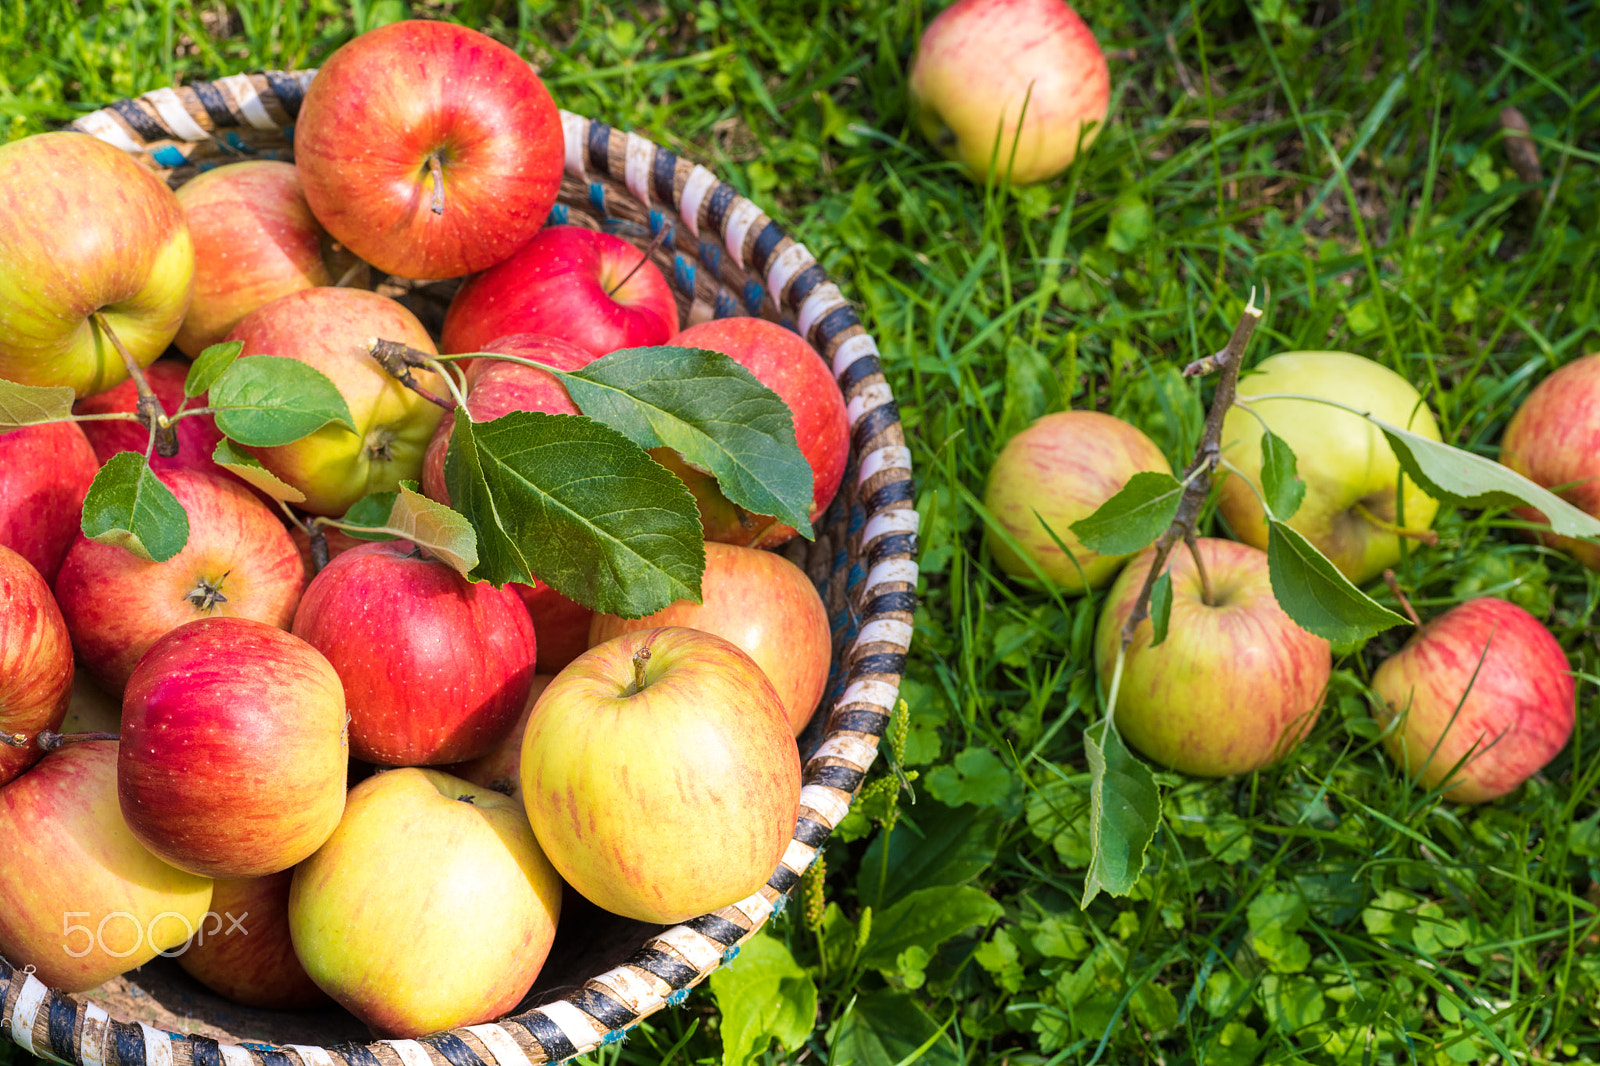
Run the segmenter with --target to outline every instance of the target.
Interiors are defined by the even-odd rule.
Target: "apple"
[[[289,901],[289,922],[295,950],[310,976],[324,991],[383,1036],[405,1038],[493,1020],[511,1012],[531,987],[553,943],[561,903],[562,883],[540,849],[518,801],[435,770],[404,768],[379,773],[351,789],[344,818],[326,844],[295,871]]]
[[[1058,589],[1073,595],[1108,584],[1128,556],[1102,556],[1084,547],[1069,526],[1091,515],[1139,472],[1172,473],[1169,463],[1157,445],[1140,430],[1118,418],[1094,411],[1079,410],[1047,414],[1006,442],[992,466],[983,503],[996,521],[1022,548],[1019,553],[991,526],[986,532],[986,542],[997,564],[1007,575],[1024,580],[1034,580],[1032,561]]]
[[[194,176],[177,190],[195,246],[195,285],[193,301],[174,342],[187,356],[194,357],[206,347],[220,341],[246,314],[281,296],[307,288],[333,285],[339,279],[331,273],[326,256],[333,249],[306,201],[294,163],[252,159],[221,166]]]
[[[311,211],[333,236],[378,269],[407,278],[447,278],[482,270],[507,258],[540,230],[556,200],[564,164],[564,134],[558,110],[533,68],[513,50],[470,28],[438,21],[412,20],[393,23],[363,34],[338,49],[322,65],[304,98],[295,127],[295,160]]]
[[[10,781],[39,760],[42,754],[34,739],[42,729],[58,730],[66,714],[72,696],[74,667],[71,645],[65,622],[46,582],[24,557],[4,546],[0,546],[0,645],[0,734],[24,740],[20,747],[0,743],[0,786]]]
[[[0,434],[0,544],[21,554],[53,586],[65,556],[79,533],[83,500],[101,466],[79,423],[58,422],[23,427]]]
[[[1110,87],[1107,62],[1094,36],[1075,11],[1063,0],[959,0],[935,17],[925,28],[911,66],[908,85],[915,122],[933,146],[945,156],[962,164],[973,180],[984,184],[994,173],[1018,186],[1051,180],[1067,168],[1081,150],[1091,144],[1106,121]]]
[[[520,716],[505,737],[486,754],[476,759],[441,767],[443,771],[467,781],[509,796],[520,802],[522,798],[520,770],[522,742],[528,720],[537,700],[554,675],[550,674],[537,674],[534,678]]]
[[[1403,523],[1397,519],[1396,497],[1403,473],[1382,432],[1359,416],[1325,404],[1295,399],[1267,399],[1249,402],[1256,415],[1238,406],[1228,411],[1224,424],[1221,455],[1238,473],[1223,477],[1218,508],[1235,535],[1245,542],[1265,549],[1268,529],[1257,493],[1260,488],[1262,421],[1293,450],[1306,491],[1299,509],[1288,521],[1354,583],[1363,583],[1400,561],[1399,530],[1414,534],[1428,531],[1439,505],[1408,478],[1403,481]],[[1344,352],[1293,352],[1270,356],[1239,381],[1238,396],[1243,401],[1269,393],[1296,393],[1344,403],[1432,440],[1441,439],[1437,423],[1415,388],[1399,375],[1370,359]]]
[[[831,664],[832,638],[827,612],[814,584],[798,566],[774,553],[708,541],[702,585],[702,604],[681,600],[646,618],[625,619],[612,615],[595,615],[589,631],[589,644],[597,645],[624,633],[664,626],[683,626],[716,634],[735,643],[759,665],[782,699],[792,733],[797,737],[809,722],[823,694]]]
[[[179,447],[178,454],[170,458],[151,453],[149,463],[154,470],[191,469],[230,479],[234,476],[217,465],[211,457],[223,435],[211,415],[186,415],[175,424],[175,431]],[[149,430],[139,423],[122,420],[96,420],[79,423],[101,464],[122,451],[148,452]],[[167,414],[172,415],[184,401],[184,384],[190,365],[181,359],[159,359],[144,370],[145,378]],[[126,380],[111,389],[79,401],[74,407],[74,413],[81,415],[137,411],[138,395],[134,382]],[[202,409],[208,400],[205,393],[188,403],[190,409]]]
[[[1507,425],[1501,445],[1500,462],[1547,489],[1557,489],[1564,499],[1591,515],[1600,515],[1600,353],[1593,353],[1562,366],[1534,388]],[[1536,534],[1540,542],[1566,551],[1590,570],[1600,570],[1600,544],[1545,532]],[[1518,508],[1515,513],[1529,521],[1547,524],[1543,514],[1531,508]]]
[[[520,770],[524,801],[539,844],[562,877],[580,894],[602,908],[640,921],[669,925],[735,903],[767,883],[795,830],[801,783],[800,758],[780,696],[755,661],[729,640],[693,629],[666,627],[623,634],[584,653],[551,681],[534,707],[524,737]]]
[[[510,729],[525,701],[534,673],[537,640],[527,610],[513,589],[471,582],[442,562],[423,556],[407,541],[379,541],[352,548],[332,560],[308,585],[295,614],[292,631],[326,655],[343,682],[351,721],[351,751],[356,759],[388,766],[437,765],[476,758],[488,752]]]
[[[160,638],[137,664],[124,693],[118,773],[120,807],[131,831],[152,852],[178,868],[213,878],[257,877],[287,869],[319,848],[338,824],[344,805],[349,749],[344,691],[331,664],[304,640],[270,625],[237,616],[193,620]]]
[[[203,920],[211,900],[212,880],[170,867],[140,844],[123,820],[116,793],[117,741],[77,741],[49,754],[25,774],[0,789],[0,954],[16,967],[29,967],[41,982],[64,993],[84,992],[183,944]]]
[[[552,674],[558,672],[589,647],[589,630],[593,610],[562,595],[551,587],[536,579],[532,585],[514,583],[510,586],[517,591],[529,613],[537,639],[537,670]]]
[[[816,521],[832,501],[843,478],[849,450],[849,425],[843,397],[825,362],[811,346],[795,332],[770,321],[752,317],[731,317],[704,322],[679,332],[668,341],[670,345],[719,351],[735,360],[787,403],[793,416],[796,441],[812,469],[814,490],[810,519]],[[650,453],[683,479],[697,499],[707,539],[753,547],[775,547],[795,537],[796,530],[773,519],[751,515],[727,501],[710,475],[689,466],[671,449],[657,448]]]
[[[288,294],[248,314],[226,337],[243,343],[243,356],[272,355],[299,360],[327,375],[348,403],[356,431],[333,423],[287,445],[249,449],[272,473],[307,495],[300,507],[314,514],[340,515],[369,492],[394,490],[401,481],[419,478],[423,454],[443,411],[387,374],[364,347],[373,337],[396,341],[433,355],[436,351],[427,332],[413,314],[394,300],[359,289],[315,288]],[[440,395],[446,386],[431,371],[415,371],[417,382]]]
[[[327,526],[322,530],[328,550],[330,560],[345,551],[368,542],[366,539],[353,536],[335,527]],[[317,571],[312,557],[310,535],[300,528],[290,528],[290,535],[301,558],[307,583],[316,575]]]
[[[216,616],[248,618],[287,629],[306,580],[292,538],[273,512],[240,483],[184,469],[158,474],[187,513],[190,532],[186,547],[165,562],[146,561],[120,546],[95,542],[79,536],[63,564],[54,589],[81,664],[108,692],[121,693],[136,663],[162,635],[192,620]]]
[[[547,226],[508,259],[466,281],[452,301],[443,326],[441,347],[451,353],[486,351],[488,343],[507,334],[532,333],[559,337],[598,357],[620,349],[663,344],[677,329],[680,314],[668,281],[642,250],[619,236],[571,225]]]
[[[1573,730],[1576,710],[1574,679],[1567,658],[1552,634],[1526,610],[1498,598],[1482,597],[1466,601],[1427,623],[1397,652],[1381,663],[1371,679],[1375,716],[1386,728],[1384,746],[1409,777],[1428,790],[1450,782],[1443,795],[1454,802],[1480,803],[1508,794],[1548,763],[1564,747]]]
[[[155,361],[176,334],[191,299],[195,252],[181,206],[170,188],[126,152],[86,134],[55,131],[0,145],[0,377],[34,386],[71,386],[80,398],[108,389],[128,377],[126,365],[103,327],[108,327],[140,367]]]
[[[288,921],[288,902],[293,869],[253,878],[215,880],[209,915],[177,959],[180,966],[191,976],[216,993],[241,1004],[268,1009],[297,1010],[331,1005],[329,998],[312,982],[294,952]]]
[[[1128,649],[1115,709],[1116,726],[1128,744],[1159,764],[1196,776],[1219,777],[1251,772],[1276,762],[1296,747],[1315,722],[1331,670],[1330,643],[1301,629],[1282,611],[1272,591],[1265,551],[1230,541],[1202,538],[1197,541],[1211,589],[1207,601],[1191,554],[1181,543],[1168,558],[1173,593],[1167,640],[1153,647],[1151,622],[1141,622]],[[1102,687],[1110,686],[1122,632],[1155,556],[1150,548],[1129,561],[1106,594],[1095,637],[1095,660]]]

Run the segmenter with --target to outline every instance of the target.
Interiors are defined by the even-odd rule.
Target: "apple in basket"
[[[302,1009],[329,1005],[329,999],[312,981],[294,952],[288,921],[288,901],[293,869],[259,877],[215,880],[210,912],[178,957],[178,964],[191,976],[223,997],[246,1005],[274,1009]]]
[[[82,503],[101,465],[78,423],[58,422],[23,427],[0,434],[0,544],[21,554],[52,587],[65,557],[78,536]]]
[[[43,753],[33,738],[43,729],[58,730],[66,715],[73,691],[74,667],[70,641],[64,620],[47,584],[24,557],[0,545],[0,671],[0,733],[10,740],[0,745],[0,786],[10,781],[38,760]]]
[[[187,415],[174,426],[179,449],[177,455],[167,458],[154,453],[147,459],[152,470],[193,469],[231,480],[233,476],[215,463],[212,456],[222,435],[211,415]],[[79,423],[102,464],[121,451],[146,452],[149,434],[143,424],[124,420],[96,420]],[[146,381],[168,415],[174,413],[185,400],[184,385],[191,364],[181,358],[163,358],[144,369]],[[74,407],[74,413],[82,415],[137,411],[138,393],[133,380],[126,380],[115,387],[79,401]],[[203,393],[188,403],[189,410],[205,407],[207,395]]]

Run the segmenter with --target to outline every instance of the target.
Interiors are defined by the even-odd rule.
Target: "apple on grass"
[[[679,312],[668,281],[640,248],[612,234],[570,225],[545,227],[511,257],[465,282],[452,301],[442,329],[441,350],[452,353],[486,351],[490,342],[510,334],[531,333],[558,337],[598,357],[620,349],[664,344],[678,328]]]
[[[289,926],[296,953],[316,985],[384,1037],[405,1038],[493,1020],[510,1012],[530,989],[552,945],[561,904],[562,882],[541,851],[518,801],[435,770],[404,768],[380,772],[351,789],[343,820],[323,847],[295,870],[289,900]]]
[[[286,870],[318,849],[337,825],[344,806],[349,750],[344,691],[330,663],[308,643],[276,627],[247,619],[226,617],[195,620],[170,632],[153,645],[136,667],[124,693],[117,780],[121,809],[133,834],[150,850],[176,867],[210,877],[251,878]]]
[[[211,415],[187,415],[174,425],[179,452],[170,458],[151,453],[148,463],[153,470],[190,469],[229,479],[234,476],[213,462],[212,455],[223,436]],[[137,422],[122,420],[96,420],[79,423],[101,465],[122,451],[148,452],[149,430]],[[174,414],[185,401],[184,386],[190,366],[187,361],[163,357],[144,369],[146,381],[168,415]],[[133,381],[126,380],[111,389],[79,401],[74,407],[74,414],[137,413],[138,393]],[[188,403],[189,409],[204,408],[208,396],[203,393]]]
[[[1379,428],[1354,413],[1309,400],[1251,398],[1268,394],[1293,393],[1340,402],[1433,440],[1441,439],[1437,423],[1415,388],[1400,375],[1369,359],[1347,352],[1289,352],[1269,357],[1239,381],[1238,396],[1251,410],[1235,406],[1225,416],[1222,438],[1222,459],[1236,470],[1223,479],[1218,509],[1238,538],[1264,550],[1269,532],[1260,500],[1263,422],[1293,450],[1306,493],[1297,512],[1287,520],[1355,584],[1364,583],[1400,561],[1400,535],[1426,537],[1439,505],[1409,478],[1403,479],[1403,522],[1397,510],[1397,495],[1403,471]]]
[[[0,789],[0,954],[16,967],[29,967],[42,983],[65,993],[84,992],[184,944],[203,921],[212,897],[212,880],[179,870],[156,857],[137,840],[123,819],[117,796],[118,742],[107,740],[73,742],[51,753],[25,774]]]
[[[138,366],[151,364],[174,338],[190,303],[195,253],[183,211],[171,189],[127,153],[87,134],[54,131],[0,145],[0,377],[32,386],[71,386],[80,399],[114,386],[129,375],[124,361],[106,331],[108,327]]]
[[[1397,652],[1380,664],[1372,679],[1376,716],[1385,727],[1384,746],[1409,777],[1428,790],[1447,784],[1445,799],[1477,804],[1508,794],[1548,763],[1564,747],[1575,725],[1575,683],[1567,658],[1552,634],[1526,610],[1498,598],[1482,597],[1464,602],[1427,623]]]
[[[248,314],[226,337],[243,343],[242,357],[270,355],[296,359],[327,375],[348,404],[356,430],[332,423],[301,439],[285,445],[249,449],[274,475],[306,494],[302,509],[317,515],[340,515],[369,492],[394,490],[402,480],[414,480],[420,475],[423,453],[442,415],[441,409],[389,376],[365,348],[373,338],[392,340],[433,355],[436,351],[427,332],[413,314],[395,301],[361,289],[315,288],[288,294]],[[437,395],[446,389],[435,373],[415,370],[416,381]]]
[[[1265,551],[1231,541],[1198,538],[1199,550],[1211,588],[1208,601],[1192,556],[1182,543],[1168,557],[1173,597],[1166,641],[1152,647],[1152,622],[1140,622],[1127,652],[1115,709],[1116,728],[1131,746],[1159,764],[1196,776],[1219,777],[1250,772],[1277,762],[1297,746],[1315,722],[1331,672],[1330,643],[1301,629],[1283,611],[1273,594]],[[1110,685],[1123,629],[1153,562],[1154,548],[1132,558],[1107,592],[1095,636],[1095,663],[1103,688]]]
[[[301,561],[290,535],[276,515],[241,483],[187,470],[173,470],[158,475],[187,513],[190,531],[187,545],[176,555],[162,563],[146,560],[119,546],[95,542],[79,536],[62,566],[54,588],[80,661],[107,691],[120,693],[138,661],[159,637],[187,622],[206,617],[245,617],[285,629],[290,625],[305,582]]]
[[[1591,354],[1562,366],[1534,388],[1507,425],[1501,445],[1500,462],[1547,489],[1559,490],[1558,495],[1590,515],[1600,516],[1600,353]],[[1567,552],[1590,570],[1600,570],[1600,544],[1545,532],[1535,534],[1541,542]],[[1532,508],[1518,508],[1516,513],[1529,521],[1547,525],[1544,515]]]
[[[1066,169],[1080,150],[1093,142],[1106,120],[1110,91],[1107,62],[1092,32],[1064,0],[959,0],[935,17],[922,33],[907,82],[915,121],[926,137],[943,155],[962,164],[973,180],[983,184],[994,174],[1020,186],[1049,180]]]
[[[748,654],[761,668],[781,697],[791,730],[796,737],[805,729],[822,697],[831,665],[832,637],[826,610],[814,584],[799,567],[775,553],[708,541],[702,585],[702,604],[681,600],[646,618],[625,619],[612,615],[595,615],[589,631],[589,645],[598,645],[624,633],[665,626],[683,626],[712,633],[731,641]]]
[[[78,422],[58,422],[23,427],[0,434],[0,545],[20,553],[52,586],[70,547],[78,537],[83,501],[101,465]]]
[[[178,956],[178,964],[192,977],[221,996],[244,1005],[268,1009],[297,1010],[331,1005],[331,1001],[312,981],[295,954],[288,922],[288,902],[293,869],[261,877],[215,880],[210,910],[205,922]]]
[[[407,278],[448,278],[482,270],[507,258],[540,230],[557,198],[564,162],[564,134],[558,110],[533,68],[510,48],[475,30],[439,21],[412,20],[393,23],[357,36],[324,61],[304,98],[295,127],[295,160],[309,205],[331,235],[378,269]]]
[[[679,626],[626,633],[587,651],[552,680],[534,707],[523,740],[521,772],[524,803],[539,843],[560,875],[580,894],[606,910],[641,921],[668,925],[737,902],[759,889],[775,870],[795,829],[801,785],[800,759],[781,698],[754,660],[727,639]]]
[[[352,754],[358,759],[387,766],[439,765],[481,757],[507,734],[521,711],[534,675],[537,640],[527,611],[514,589],[471,582],[444,563],[421,555],[408,541],[371,542],[339,554],[307,587],[294,617],[293,632],[326,654],[343,683],[349,710]]]
[[[1118,418],[1094,411],[1082,410],[1047,414],[1010,439],[999,453],[990,472],[984,499],[985,507],[1022,550],[1018,551],[992,527],[986,530],[986,543],[1000,568],[1015,579],[1036,580],[1030,559],[1054,586],[1072,595],[1106,585],[1126,561],[1127,556],[1102,556],[1084,547],[1069,526],[1091,515],[1139,472],[1172,473],[1166,458],[1154,442],[1139,429]]]
[[[0,545],[0,661],[0,732],[14,743],[0,744],[0,786],[9,783],[43,755],[35,739],[40,730],[58,730],[67,714],[73,690],[74,664],[68,631],[49,586],[24,557]]]

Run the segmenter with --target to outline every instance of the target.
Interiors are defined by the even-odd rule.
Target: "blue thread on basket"
[[[623,1030],[612,1030],[603,1035],[601,1042],[602,1045],[607,1045],[621,1041],[623,1038]]]
[[[163,167],[178,167],[185,163],[186,159],[182,152],[173,145],[165,145],[151,153],[154,160]]]
[[[235,131],[229,131],[225,137],[230,147],[245,154],[253,155],[257,154],[256,150],[241,139]]]
[[[773,905],[773,915],[774,917],[782,913],[788,904],[789,898],[787,895],[779,895]]]
[[[681,253],[674,253],[674,278],[681,291],[693,295],[694,287],[696,272],[694,264],[686,259]]]
[[[662,212],[657,209],[651,209],[648,213],[648,223],[650,231],[653,236],[658,234],[665,223],[665,218]]]
[[[605,191],[603,185],[599,182],[591,182],[589,190],[589,199],[592,205],[605,216]]]
[[[567,205],[558,203],[553,205],[548,216],[547,221],[547,225],[564,225],[568,223],[569,211]]]
[[[689,995],[689,989],[685,988],[676,990],[669,994],[666,998],[665,1002],[671,1006],[676,1006],[682,1003]]]
[[[719,270],[721,249],[711,242],[706,240],[701,240],[699,250],[699,256],[702,262],[714,273]]]
[[[293,143],[295,128],[293,123],[282,128],[283,135],[290,145]]]
[[[716,318],[725,318],[738,316],[740,312],[737,304],[732,296],[725,290],[718,290],[714,305],[714,314]]]
[[[721,956],[721,964],[728,964],[738,956],[741,950],[740,946],[736,944],[729,947]]]
[[[753,312],[759,310],[765,294],[764,286],[752,279],[748,279],[745,284],[743,296],[746,306]]]

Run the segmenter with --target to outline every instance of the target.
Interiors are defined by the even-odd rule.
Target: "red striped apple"
[[[295,954],[288,922],[288,901],[293,869],[261,877],[215,880],[210,913],[178,957],[178,964],[191,976],[221,996],[249,1006],[282,1010],[297,1010],[331,1005],[329,998],[313,983]]]
[[[169,458],[152,453],[149,458],[151,468],[157,470],[190,469],[229,479],[234,476],[213,462],[212,455],[223,435],[210,415],[186,415],[175,424],[175,431],[179,447],[177,455]],[[121,420],[96,420],[79,423],[102,464],[119,452],[131,451],[146,454],[150,432],[140,423]],[[167,414],[175,413],[184,400],[184,384],[190,364],[181,359],[160,359],[143,370],[147,381]],[[73,411],[79,415],[137,411],[137,388],[130,379],[113,388],[79,401]],[[204,408],[207,398],[205,393],[189,402],[190,409]]]
[[[1534,388],[1507,425],[1501,445],[1500,462],[1547,489],[1558,489],[1564,499],[1591,515],[1600,515],[1600,353],[1591,354],[1562,366]],[[1590,570],[1600,570],[1600,544],[1540,531],[1539,541],[1568,552]],[[1516,513],[1529,521],[1545,523],[1544,515],[1531,508],[1519,508]]]
[[[63,561],[78,536],[83,501],[101,465],[78,423],[58,422],[24,427],[0,434],[0,544],[24,556],[49,584],[53,585]]]
[[[21,743],[0,745],[0,786],[12,780],[42,757],[34,738],[42,730],[59,730],[70,704],[73,689],[74,667],[70,638],[60,611],[48,585],[24,557],[0,545],[0,681],[0,733]]]
[[[520,716],[505,737],[486,754],[476,759],[440,767],[444,772],[509,796],[521,802],[522,794],[520,768],[523,737],[534,705],[554,675],[537,673],[534,678]]]

